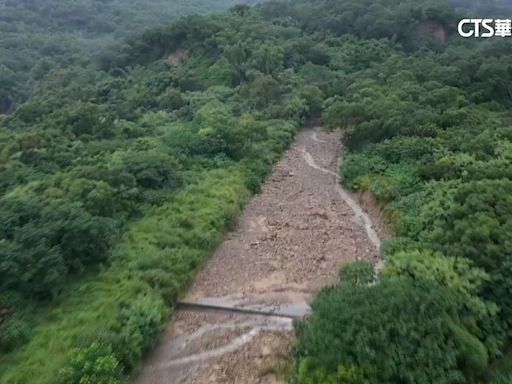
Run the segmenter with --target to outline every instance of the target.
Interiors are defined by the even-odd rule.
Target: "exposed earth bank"
[[[230,233],[198,276],[185,300],[189,302],[274,311],[283,314],[300,315],[306,312],[313,294],[320,288],[336,281],[340,266],[353,260],[369,260],[378,264],[377,249],[380,237],[385,236],[382,224],[372,225],[379,212],[364,213],[354,198],[340,187],[336,175],[341,151],[341,132],[327,133],[315,128],[300,131],[295,142],[275,167],[262,188],[246,207],[236,228]],[[152,384],[227,383],[231,384],[280,383],[280,373],[287,364],[289,347],[293,339],[292,319],[234,314],[178,311],[173,318],[159,346],[148,358],[140,374],[132,382],[136,384]]]

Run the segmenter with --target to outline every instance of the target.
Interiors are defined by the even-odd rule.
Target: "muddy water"
[[[337,183],[336,187],[341,197],[346,204],[350,206],[356,217],[364,228],[369,239],[373,244],[377,251],[380,249],[381,241],[375,229],[372,221],[359,204],[341,184],[338,172],[337,173],[321,167],[317,165],[310,153],[307,150],[305,146],[303,149],[303,157],[307,164],[313,168],[336,177]],[[316,132],[313,132],[311,138],[318,142],[322,142],[317,137]],[[341,166],[341,156],[338,165]]]
[[[185,301],[195,303],[225,307],[235,307],[274,313],[280,315],[302,316],[309,311],[309,303],[314,293],[321,287],[336,282],[340,265],[355,260],[369,260],[379,266],[378,253],[380,241],[371,220],[348,191],[341,187],[337,173],[340,160],[341,136],[339,132],[326,133],[317,128],[302,131],[291,148],[285,154],[265,183],[260,194],[254,197],[243,212],[237,228],[229,234],[196,280]],[[278,373],[288,362],[288,349],[293,339],[292,321],[288,318],[238,314],[177,311],[159,346],[148,358],[142,370],[132,383],[145,384],[228,383],[233,384],[280,383]]]

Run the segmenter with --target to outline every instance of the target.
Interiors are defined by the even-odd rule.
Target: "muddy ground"
[[[246,207],[235,230],[230,233],[198,276],[185,300],[189,302],[270,310],[282,313],[301,315],[306,312],[313,293],[321,287],[336,282],[340,266],[354,260],[368,260],[378,263],[377,250],[383,226],[373,226],[372,219],[378,212],[366,216],[353,197],[339,187],[336,176],[340,156],[341,132],[327,133],[316,128],[304,130],[298,134],[295,142],[275,167],[265,183],[260,194],[256,195]],[[132,382],[138,384],[158,384],[221,383],[230,384],[281,383],[280,376],[289,361],[288,350],[294,337],[291,320],[287,318],[179,311],[173,318],[159,346],[148,358],[141,372]]]

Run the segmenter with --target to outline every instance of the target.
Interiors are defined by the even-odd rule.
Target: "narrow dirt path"
[[[230,233],[198,277],[186,298],[187,302],[261,310],[284,314],[301,315],[307,313],[312,296],[320,287],[336,282],[340,265],[355,260],[369,260],[378,265],[377,251],[380,241],[369,216],[364,213],[355,199],[339,185],[337,170],[340,156],[341,132],[326,133],[316,128],[300,131],[294,144],[285,154],[263,186],[261,193],[254,197],[244,210],[237,228]],[[149,357],[143,370],[132,382],[136,384],[155,384],[224,383],[229,384],[279,383],[278,372],[287,364],[289,347],[293,338],[292,321],[287,318],[237,314],[178,311],[169,326],[160,345]]]

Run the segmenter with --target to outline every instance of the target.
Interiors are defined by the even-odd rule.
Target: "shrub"
[[[428,280],[440,285],[451,288],[463,295],[469,300],[472,296],[477,295],[484,283],[490,278],[484,271],[475,267],[471,261],[463,258],[448,258],[439,253],[423,249],[410,250],[397,252],[388,256],[385,268],[382,272],[384,276],[401,276],[411,278],[415,280]]]
[[[140,151],[120,152],[115,154],[114,159],[114,164],[113,169],[122,174],[124,172],[133,175],[138,185],[142,188],[152,189],[169,188],[177,187],[179,183],[179,178],[177,174],[177,163],[173,158],[163,153],[154,151],[146,151]]]
[[[466,373],[471,381],[487,362],[485,349],[475,336],[469,332],[459,320],[460,297],[452,291],[436,285],[400,279],[385,279],[373,286],[345,284],[322,290],[312,304],[312,316],[296,324],[298,342],[294,350],[296,361],[294,373],[295,381],[305,383],[318,376],[318,372],[325,372],[325,378],[336,374],[340,367],[353,367],[362,379],[370,383],[389,384],[395,383],[414,384],[428,384],[433,383],[446,384],[464,382]]]
[[[418,249],[418,244],[409,238],[405,237],[392,237],[383,240],[380,248],[380,252],[383,257],[387,259],[388,256],[394,254],[395,252],[408,250],[413,249]]]
[[[366,380],[357,368],[340,365],[338,367],[334,373],[328,373],[322,368],[317,369],[312,372],[310,372],[308,360],[304,359],[301,363],[298,369],[298,374],[294,381],[294,384],[369,384],[368,380]]]
[[[485,300],[479,296],[482,290],[489,281],[490,277],[486,272],[478,268],[469,260],[462,258],[450,258],[426,249],[411,249],[404,251],[400,251],[388,256],[386,266],[382,272],[383,276],[400,276],[410,278],[416,281],[422,280],[449,288],[458,293],[463,300],[464,305],[460,309],[461,319],[465,325],[477,334],[484,344],[492,357],[498,356],[503,343],[503,333],[497,320],[498,307],[493,303]]]
[[[57,381],[60,384],[120,384],[122,381],[122,373],[121,366],[115,356],[111,354],[109,348],[106,348],[96,343],[92,343],[89,347],[85,348],[76,349],[72,351],[72,355],[66,367],[60,370]]]
[[[145,296],[140,296],[127,303],[120,305],[119,316],[113,331],[115,335],[114,342],[114,351],[127,371],[131,371],[141,359],[143,353],[147,351],[149,347],[153,346],[164,326],[169,315],[169,311],[163,300],[155,295],[147,295]]]
[[[17,316],[15,316],[6,319],[2,319],[2,315],[1,313],[2,309],[0,306],[0,352],[5,353],[9,352],[13,350],[24,342],[29,339],[31,332],[29,325],[23,320]]]
[[[512,375],[500,375],[500,376],[494,379],[491,384],[508,384],[512,383]]]
[[[342,267],[339,274],[340,279],[342,282],[346,282],[354,284],[362,284],[360,285],[368,284],[374,281],[375,277],[375,272],[373,266],[370,262],[362,261],[357,261]]]
[[[422,207],[420,215],[420,225],[423,230],[419,235],[419,239],[448,256],[472,260],[479,267],[485,270],[490,276],[490,280],[484,290],[484,296],[498,304],[501,309],[501,316],[505,323],[510,323],[512,311],[512,301],[509,293],[512,286],[511,280],[507,277],[512,269],[512,243],[510,239],[512,224],[510,218],[512,214],[512,197],[509,192],[512,188],[512,180],[495,180],[475,181],[453,184],[452,188],[437,191],[429,203]]]

